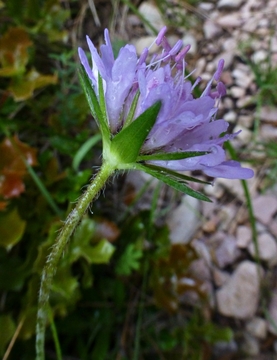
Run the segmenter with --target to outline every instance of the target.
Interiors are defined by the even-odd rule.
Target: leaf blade
[[[164,175],[159,171],[151,169],[148,167],[140,164],[136,164],[135,167],[137,170],[141,170],[147,173],[175,189],[195,198],[203,201],[210,202],[212,201],[207,197],[201,193],[190,188],[183,182],[178,181],[173,178],[174,177]]]

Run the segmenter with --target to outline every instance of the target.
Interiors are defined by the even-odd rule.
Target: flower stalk
[[[39,294],[36,333],[36,360],[44,360],[45,358],[44,352],[45,334],[45,330],[47,322],[48,306],[49,295],[51,290],[52,281],[62,254],[71,236],[87,210],[90,204],[95,198],[106,183],[108,179],[113,173],[115,170],[113,166],[108,162],[104,162],[101,168],[84,193],[80,198],[77,204],[68,216],[53,247],[43,270]]]

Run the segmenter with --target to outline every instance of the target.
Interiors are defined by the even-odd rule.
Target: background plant
[[[99,135],[88,115],[88,109],[77,78],[75,52],[67,41],[73,31],[69,24],[77,17],[81,2],[27,1],[20,8],[17,1],[13,0],[3,6],[0,20],[0,30],[3,35],[0,42],[1,77],[0,116],[1,135],[0,184],[1,205],[0,222],[0,283],[1,299],[0,328],[6,331],[0,335],[0,354],[9,355],[9,359],[34,359],[34,335],[38,289],[40,276],[43,266],[61,223],[80,194],[80,190],[89,180],[92,175],[91,167],[100,163]],[[201,358],[204,350],[210,348],[214,342],[223,340],[228,341],[232,336],[231,330],[219,328],[204,317],[200,310],[188,308],[179,299],[188,290],[188,286],[181,286],[183,279],[190,279],[194,284],[193,289],[206,305],[206,299],[200,289],[200,282],[189,272],[189,265],[197,256],[190,246],[179,246],[170,244],[167,226],[157,226],[157,192],[151,193],[152,203],[149,210],[141,210],[136,204],[143,191],[148,191],[147,185],[137,197],[132,190],[127,194],[132,200],[132,205],[129,201],[112,204],[114,190],[122,191],[121,182],[116,179],[114,185],[108,184],[105,197],[101,196],[93,208],[93,216],[89,213],[80,226],[67,250],[55,279],[51,296],[51,315],[53,321],[47,332],[47,358],[59,358],[60,353],[83,359],[129,359],[133,358],[160,359]],[[162,207],[161,213],[171,210]],[[177,278],[179,286],[171,280]]]

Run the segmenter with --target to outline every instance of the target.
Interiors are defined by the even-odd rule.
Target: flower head
[[[195,98],[192,93],[194,88],[202,79],[198,78],[193,85],[184,74],[186,65],[185,57],[189,49],[188,45],[183,47],[181,40],[171,47],[165,36],[166,28],[163,28],[158,35],[155,42],[162,50],[154,55],[147,63],[150,47],[145,49],[139,57],[133,45],[127,45],[121,48],[115,60],[108,31],[104,32],[105,44],[100,47],[101,57],[91,41],[87,36],[88,45],[91,53],[92,63],[91,67],[83,50],[79,47],[79,57],[99,102],[101,97],[99,79],[102,80],[107,122],[110,133],[111,139],[121,132],[160,100],[161,107],[151,128],[144,139],[135,163],[142,162],[147,165],[179,172],[197,170],[202,170],[207,176],[216,177],[246,179],[253,176],[253,170],[241,167],[237,161],[227,161],[223,147],[224,142],[233,138],[236,134],[231,135],[225,134],[229,124],[224,120],[215,120],[220,98],[226,94],[224,85],[219,81],[224,65],[223,59],[219,61],[217,69],[199,98]],[[170,156],[177,153],[184,154],[196,154],[189,157],[185,156]]]

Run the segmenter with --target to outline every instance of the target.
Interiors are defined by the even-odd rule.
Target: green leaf
[[[23,287],[26,279],[30,274],[30,270],[24,266],[23,261],[17,257],[13,257],[7,256],[10,254],[6,250],[2,249],[0,251],[0,291],[20,291]]]
[[[101,136],[100,134],[96,134],[87,140],[79,149],[75,155],[73,159],[72,165],[74,170],[77,171],[80,164],[83,159],[88,152],[97,142],[101,140]]]
[[[87,260],[88,262],[98,264],[105,264],[109,263],[110,259],[113,254],[115,250],[115,247],[109,242],[105,239],[104,239],[100,241],[96,245],[92,247],[88,247],[83,255]]]
[[[161,107],[161,102],[159,101],[150,107],[128,126],[122,129],[113,139],[111,145],[111,152],[117,155],[121,163],[126,163],[124,164],[132,163],[136,161],[140,150],[147,136],[156,122],[157,116]]]
[[[126,248],[124,252],[121,256],[117,263],[116,269],[116,273],[119,275],[130,275],[133,270],[138,270],[140,266],[140,259],[142,258],[143,254],[142,250],[138,249],[134,243],[130,243]]]
[[[164,161],[171,160],[178,160],[182,159],[189,158],[206,155],[210,153],[206,151],[186,151],[184,152],[165,153],[161,153],[146,155],[142,155],[138,157],[137,161],[145,161],[164,160]]]
[[[89,263],[96,263],[100,264],[104,263],[108,263],[115,250],[115,248],[108,240],[104,239],[100,240],[96,245],[90,244],[93,239],[95,230],[95,222],[91,219],[87,218],[83,218],[82,222],[77,229],[74,235],[73,240],[71,243],[68,255],[70,259],[70,263],[74,262],[80,258],[84,258]]]
[[[58,269],[52,284],[52,289],[51,287],[52,293],[51,297],[57,304],[57,299],[59,303],[63,300],[71,304],[73,304],[78,300],[80,296],[79,291],[79,283],[77,277],[72,276],[70,267],[67,263],[63,266],[60,266]]]
[[[101,132],[103,139],[103,143],[109,143],[110,141],[110,133],[107,122],[105,118],[105,116],[102,112],[96,95],[90,80],[83,66],[82,65],[79,69],[79,75],[81,84],[86,96],[91,112],[93,116],[97,122]]]
[[[176,179],[169,174],[169,173],[165,175],[166,171],[166,169],[165,169],[163,174],[159,171],[149,167],[145,165],[137,164],[134,165],[137,170],[141,170],[153,176],[159,180],[170,186],[175,189],[195,198],[201,200],[209,202],[211,202],[211,200],[203,194],[188,187],[184,182],[176,180]]]
[[[1,236],[0,241],[0,246],[2,246],[8,249],[11,249],[15,244],[19,242],[21,238],[24,233],[26,225],[26,222],[20,218],[20,217],[16,208],[10,212],[0,217],[0,232]]]
[[[200,180],[200,179],[185,175],[169,169],[150,164],[144,164],[149,168],[158,171],[159,171],[163,174],[167,174],[176,179],[176,180],[180,179],[178,180],[185,182],[190,181],[205,184],[210,184],[212,183],[208,181]]]
[[[103,325],[105,326],[102,325],[100,330],[97,335],[95,341],[91,355],[90,359],[104,360],[108,358],[107,356],[110,345],[111,338],[112,322],[111,317],[110,320]]]
[[[0,317],[0,330],[1,328],[0,335],[0,355],[3,355],[5,348],[8,343],[12,337],[15,331],[15,325],[10,315],[3,315],[1,316]]]

